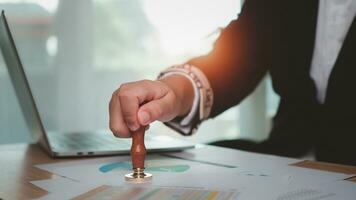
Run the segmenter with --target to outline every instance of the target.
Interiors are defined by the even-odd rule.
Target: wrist
[[[174,74],[167,76],[160,79],[158,80],[168,85],[168,87],[172,90],[176,97],[177,109],[177,116],[184,116],[188,114],[192,107],[194,98],[194,89],[192,84],[190,80],[182,75],[177,74],[178,75]]]

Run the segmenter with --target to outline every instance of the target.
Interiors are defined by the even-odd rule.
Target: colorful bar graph
[[[220,191],[199,189],[189,188],[176,188],[154,187],[144,187],[110,186],[102,186],[100,187],[74,198],[76,200],[92,200],[99,199],[114,200],[118,199],[133,200],[184,200],[188,199],[207,200],[229,200],[237,198],[238,192],[236,191]]]

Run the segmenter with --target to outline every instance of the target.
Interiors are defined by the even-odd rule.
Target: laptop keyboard
[[[103,132],[85,132],[65,134],[63,133],[48,132],[47,135],[53,151],[71,154],[70,152],[77,152],[77,154],[82,153],[92,154],[95,152],[119,152],[126,153],[130,152],[132,139],[130,138],[117,138],[109,132]],[[194,144],[164,136],[151,135],[147,134],[145,137],[145,144],[148,151],[156,151],[179,150],[194,147]]]
[[[53,148],[57,149],[80,150],[89,150],[93,151],[98,150],[125,149],[129,149],[131,145],[131,139],[123,139],[117,138],[108,133],[82,133],[77,133],[65,134],[57,133],[49,134],[49,139]]]

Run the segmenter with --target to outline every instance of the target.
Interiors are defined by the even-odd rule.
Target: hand
[[[187,78],[177,75],[169,76],[159,81],[142,80],[142,81],[133,82],[122,84],[113,94],[109,105],[110,121],[110,128],[116,137],[131,137],[131,132],[140,128],[140,126],[145,126],[156,120],[164,122],[169,121],[178,116],[182,116],[189,112],[194,96],[194,92],[191,84]]]

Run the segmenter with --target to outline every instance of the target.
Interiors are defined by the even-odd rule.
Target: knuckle
[[[132,97],[133,94],[132,93],[130,90],[122,90],[124,91],[120,91],[118,94],[118,97],[121,99],[127,99],[131,97]]]
[[[115,126],[110,126],[110,129],[115,136],[118,137],[127,137],[129,134],[129,132],[123,128],[122,128]]]
[[[147,85],[152,83],[152,81],[147,79],[143,79],[145,80],[141,80],[140,83],[144,85]]]
[[[111,98],[112,99],[114,99],[118,97],[118,90],[116,90],[112,93]]]
[[[118,90],[121,91],[128,89],[130,85],[130,83],[124,83],[120,85]]]
[[[124,94],[128,93],[131,89],[131,84],[129,83],[124,83],[123,85],[122,83],[117,91],[117,95],[120,96],[123,94]]]

